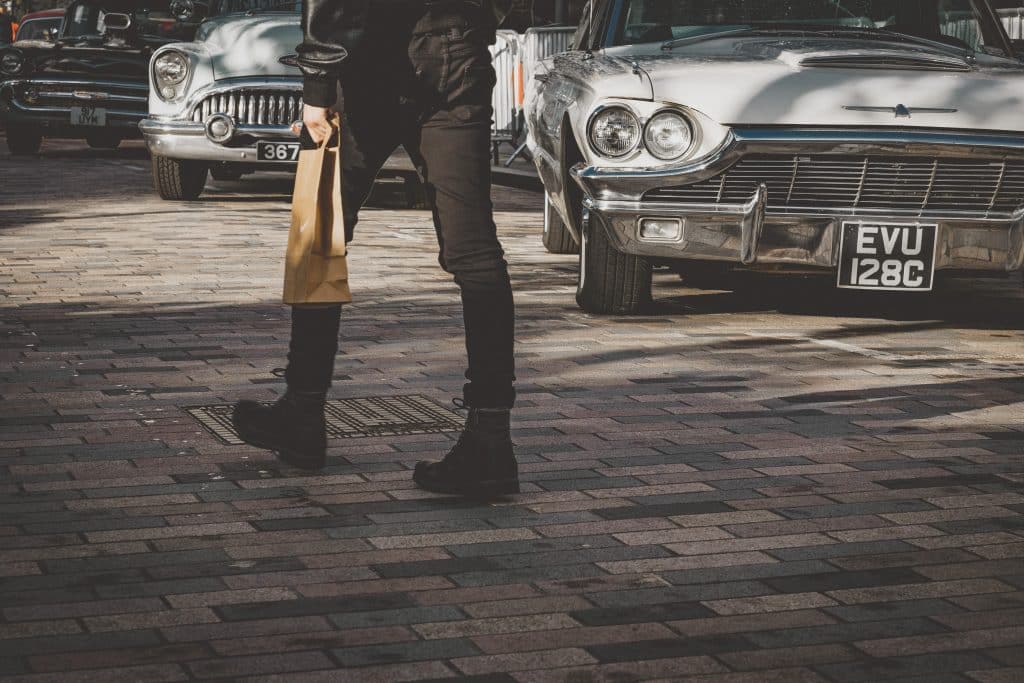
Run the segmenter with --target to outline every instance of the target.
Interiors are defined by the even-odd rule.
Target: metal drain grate
[[[352,438],[391,435],[410,435],[448,432],[462,430],[464,420],[458,413],[438,405],[423,395],[405,395],[401,396],[372,397],[328,400],[325,409],[328,438]],[[237,436],[231,423],[232,406],[228,404],[188,407],[184,409],[221,441],[229,445],[239,445],[244,442]]]

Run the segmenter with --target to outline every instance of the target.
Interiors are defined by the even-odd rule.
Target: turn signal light
[[[682,235],[682,220],[675,218],[641,218],[639,224],[639,235],[643,239],[675,241],[680,239]]]

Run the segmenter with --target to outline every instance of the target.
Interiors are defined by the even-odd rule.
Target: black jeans
[[[514,401],[514,305],[504,252],[497,237],[490,197],[490,160],[491,94],[496,80],[487,45],[493,40],[493,26],[464,9],[424,18],[420,9],[382,18],[367,34],[372,46],[342,74],[337,109],[342,117],[343,190],[348,237],[352,237],[360,207],[369,195],[378,171],[400,144],[405,147],[420,174],[432,206],[441,267],[453,276],[461,291],[468,362],[464,398],[471,407],[510,408]]]

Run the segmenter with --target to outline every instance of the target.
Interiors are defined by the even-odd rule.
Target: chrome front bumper
[[[68,79],[39,79],[23,78],[8,80],[0,83],[0,120],[7,125],[15,124],[40,128],[49,136],[60,137],[82,137],[95,131],[114,131],[125,137],[138,137],[138,123],[143,118],[146,105],[146,85],[109,81],[99,81]],[[75,106],[89,106],[100,107],[105,110],[106,124],[102,126],[83,126],[71,124],[71,109]],[[17,91],[29,86],[37,87],[40,103],[30,104],[19,99]],[[81,90],[63,92],[59,88],[80,88]],[[104,89],[119,90],[123,93],[105,93]]]
[[[797,266],[811,268],[836,268],[839,264],[840,233],[843,222],[863,220],[880,223],[906,224],[908,220],[904,215],[889,218],[845,216],[815,216],[788,214],[766,215],[756,196],[747,205],[715,210],[699,207],[636,202],[586,200],[590,222],[605,230],[618,251],[659,260],[702,260],[734,262],[747,266]],[[1024,212],[1009,220],[973,220],[919,219],[919,223],[938,224],[936,270],[1015,271],[1024,268]],[[682,222],[681,237],[672,241],[643,238],[639,232],[639,219],[644,218],[679,218]]]
[[[658,260],[703,260],[733,262],[749,266],[819,268],[838,268],[841,226],[846,221],[904,224],[914,222],[939,225],[935,269],[1008,272],[1024,269],[1024,206],[1008,217],[984,218],[936,214],[880,211],[845,213],[826,210],[777,213],[767,210],[766,186],[762,185],[744,204],[690,204],[644,200],[644,194],[654,189],[700,181],[724,171],[749,152],[787,152],[913,154],[1024,159],[1024,136],[962,135],[929,132],[783,131],[769,129],[738,132],[712,158],[680,168],[635,171],[578,166],[572,175],[583,190],[590,222],[606,232],[619,251]],[[677,239],[652,239],[640,235],[640,221],[644,218],[678,219],[683,226]]]
[[[171,158],[225,162],[257,163],[257,149],[256,144],[257,140],[297,141],[298,136],[287,126],[238,124],[233,139],[224,145],[208,139],[204,123],[168,119],[146,118],[138,124],[151,153]],[[259,162],[287,167],[288,162]]]

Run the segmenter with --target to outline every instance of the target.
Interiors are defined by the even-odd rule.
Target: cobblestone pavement
[[[643,317],[586,316],[573,305],[575,259],[542,251],[538,196],[496,188],[497,216],[517,289],[521,402],[514,421],[525,492],[494,504],[474,504],[421,493],[409,481],[412,463],[450,447],[452,434],[332,440],[329,467],[316,477],[280,469],[266,452],[221,443],[182,409],[244,398],[273,399],[284,387],[270,371],[284,360],[288,314],[278,301],[288,210],[286,177],[214,183],[202,201],[176,204],[155,199],[142,147],[97,153],[75,143],[47,144],[40,159],[0,159],[0,677],[10,681],[366,681],[453,680],[533,683],[606,681],[1007,683],[1024,679],[1024,378],[1024,302],[1019,281],[947,281],[935,294],[880,297],[836,292],[826,281],[737,280],[737,292],[699,288],[659,272],[655,306]],[[356,303],[345,309],[334,396],[342,398],[420,394],[443,406],[460,386],[463,357],[456,289],[436,266],[428,214],[385,207],[366,210],[350,257]]]

